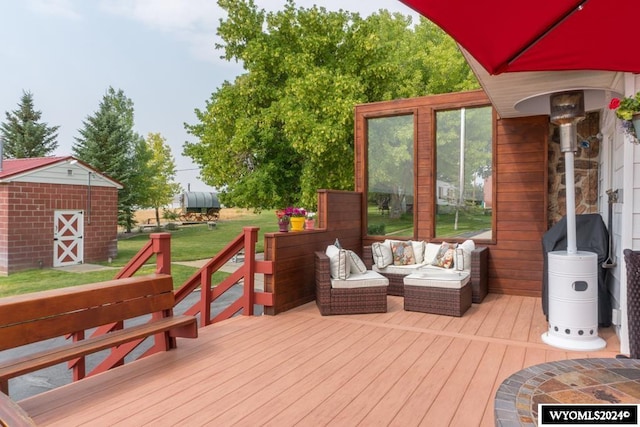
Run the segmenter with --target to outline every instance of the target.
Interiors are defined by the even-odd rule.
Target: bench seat
[[[197,338],[197,319],[193,316],[183,315],[173,316],[172,312],[175,302],[172,276],[164,274],[147,275],[14,296],[0,299],[0,309],[5,315],[0,318],[0,350],[14,348],[59,337],[73,337],[75,341],[17,357],[0,363],[0,391],[8,395],[9,379],[58,364],[67,361],[74,361],[87,355],[111,348],[112,352],[92,373],[98,373],[121,364],[126,356],[148,337],[154,336],[154,345],[144,355],[177,347],[175,337]],[[85,376],[84,363],[73,363],[74,379],[80,379]],[[151,319],[145,323],[133,325],[124,325],[127,320],[149,315]],[[91,337],[85,338],[85,331],[96,328]]]

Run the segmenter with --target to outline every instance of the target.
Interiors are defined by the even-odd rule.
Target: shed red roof
[[[63,161],[63,160],[72,159],[72,156],[53,156],[51,157],[28,158],[16,159],[6,159],[2,161],[2,169],[0,172],[0,179],[23,173]]]

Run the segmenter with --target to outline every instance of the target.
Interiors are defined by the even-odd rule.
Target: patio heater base
[[[544,342],[552,346],[573,351],[593,351],[602,349],[606,346],[606,342],[598,336],[598,278],[597,271],[598,265],[597,254],[591,252],[581,251],[570,253],[566,251],[554,251],[548,253],[549,310],[549,330],[540,336]]]

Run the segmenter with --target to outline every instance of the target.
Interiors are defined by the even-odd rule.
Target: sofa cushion
[[[397,266],[392,264],[384,268],[378,268],[377,265],[373,265],[372,270],[384,274],[388,274],[407,275],[418,271],[421,266],[416,264],[412,265]],[[437,266],[433,268],[438,268]]]
[[[411,242],[394,242],[390,244],[393,257],[393,265],[409,265],[416,264],[413,249]]]
[[[392,264],[393,264],[393,256],[391,250],[390,244],[383,242],[376,242],[372,244],[372,253],[375,265],[379,268],[384,268]]]
[[[459,271],[471,271],[471,254],[475,248],[475,244],[473,240],[467,240],[456,247],[455,253],[454,264],[454,268]]]
[[[325,252],[330,261],[330,267],[331,277],[334,279],[339,279],[344,280],[348,278],[350,274],[350,260],[346,250],[337,248],[335,245],[329,245]]]
[[[426,243],[424,253],[423,264],[427,264],[431,265],[435,259],[441,246],[440,244],[432,243]]]
[[[416,264],[421,264],[424,262],[425,242],[423,241],[410,241],[413,249],[415,261]]]
[[[364,273],[368,270],[366,266],[362,260],[356,253],[351,250],[347,250],[347,254],[349,258],[350,264],[350,271],[352,274],[357,273]]]
[[[353,274],[348,278],[344,280],[331,279],[331,284],[332,288],[344,288],[342,289],[350,288],[373,287],[384,286],[388,286],[389,282],[387,278],[374,271],[369,270],[364,273]]]
[[[452,270],[446,270],[440,269],[437,272],[432,270],[413,274],[406,276],[403,280],[405,285],[436,288],[459,289],[468,283],[469,273],[467,272],[460,272]]]

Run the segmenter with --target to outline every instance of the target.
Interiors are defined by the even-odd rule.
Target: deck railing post
[[[200,320],[202,326],[206,326],[211,324],[211,314],[212,292],[212,282],[211,278],[212,272],[207,268],[201,270],[200,281],[201,290],[200,311]]]
[[[72,369],[72,379],[74,382],[79,380],[85,378],[86,374],[86,360],[84,356],[78,358],[68,362],[68,366]],[[83,340],[85,337],[85,331],[83,330],[73,333],[72,336],[73,342],[77,342]]]
[[[255,248],[257,240],[257,236],[259,228],[255,227],[244,227],[244,244],[245,256],[243,268],[244,280],[243,307],[243,314],[248,316],[253,315],[255,295],[254,293],[256,264],[255,257]]]
[[[170,243],[171,235],[170,233],[153,233],[149,236],[152,240],[152,245],[153,251],[156,255],[156,273],[163,274],[171,274],[171,247]]]

